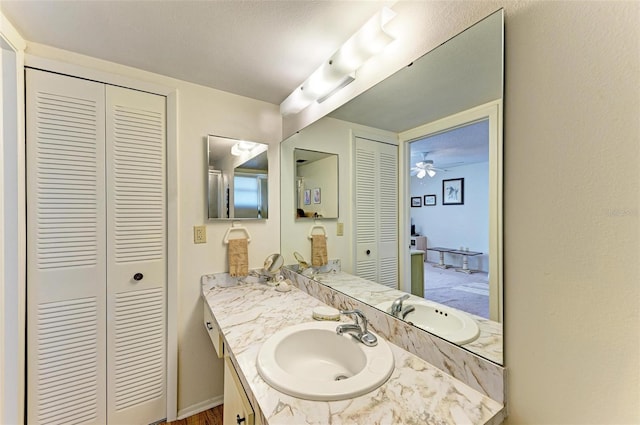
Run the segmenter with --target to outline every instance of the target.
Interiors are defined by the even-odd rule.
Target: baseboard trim
[[[221,394],[220,396],[205,400],[201,402],[180,410],[178,412],[177,420],[181,420],[193,415],[197,414],[209,409],[223,404],[224,397]]]

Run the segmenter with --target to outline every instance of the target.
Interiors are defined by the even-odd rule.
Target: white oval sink
[[[467,344],[477,339],[480,333],[479,327],[476,321],[469,315],[459,310],[440,305],[432,304],[425,301],[411,300],[403,301],[403,307],[412,306],[416,309],[404,316],[403,320],[456,344]],[[379,303],[376,307],[390,314],[392,301]]]
[[[297,397],[309,400],[324,401],[340,400],[356,397],[373,390],[386,382],[394,368],[394,358],[388,343],[379,337],[377,346],[368,347],[347,334],[338,335],[335,331],[340,322],[310,322],[289,327],[278,332],[264,342],[258,354],[257,361],[258,372],[267,383],[279,391]]]

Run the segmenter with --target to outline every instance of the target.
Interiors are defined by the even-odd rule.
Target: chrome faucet
[[[336,331],[337,334],[349,333],[360,342],[367,346],[373,346],[377,345],[377,337],[368,331],[368,322],[364,314],[361,310],[356,309],[352,310],[341,310],[339,313],[352,316],[355,322],[354,324],[344,324],[337,326]]]
[[[409,299],[410,295],[408,294],[404,294],[398,298],[393,301],[390,311],[391,314],[395,317],[402,319],[409,313],[415,310],[415,307],[411,305],[403,307],[403,302],[408,299]]]

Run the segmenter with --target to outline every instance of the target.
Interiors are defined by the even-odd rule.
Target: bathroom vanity
[[[269,386],[258,373],[256,363],[259,351],[265,341],[279,331],[291,326],[313,321],[311,314],[314,308],[326,304],[294,287],[289,292],[278,292],[271,286],[251,279],[254,283],[243,282],[231,285],[227,274],[203,276],[201,281],[204,304],[204,322],[210,334],[217,353],[225,357],[225,423],[274,425],[288,423],[305,424],[364,423],[399,424],[405,423],[498,424],[505,418],[505,409],[503,404],[474,389],[413,354],[390,342],[396,366],[389,379],[379,387],[368,393],[351,399],[336,401],[311,401],[286,395]],[[351,319],[343,317],[341,322],[350,323]]]

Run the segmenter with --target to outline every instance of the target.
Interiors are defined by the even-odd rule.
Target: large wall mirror
[[[264,219],[268,218],[269,209],[268,204],[268,145],[260,143],[212,135],[208,135],[206,142],[206,146],[208,162],[207,173],[208,220],[233,219]]]
[[[349,275],[364,276],[358,269],[358,220],[363,216],[356,209],[358,170],[357,146],[361,139],[395,147],[397,154],[397,185],[398,199],[396,208],[381,207],[397,224],[397,258],[393,269],[394,283],[367,288],[334,284],[331,276],[318,271],[312,274],[314,279],[388,312],[380,297],[387,290],[393,298],[407,292],[412,300],[419,299],[425,303],[442,305],[474,320],[481,332],[471,341],[448,336],[429,324],[405,317],[406,321],[499,364],[503,364],[502,197],[503,19],[503,11],[499,10],[456,36],[323,118],[281,143],[281,184],[282,210],[286,211],[294,202],[288,193],[295,193],[293,149],[327,148],[338,156],[340,163],[340,229],[345,228],[342,236],[328,225],[328,258],[341,260],[342,270],[337,282]],[[290,264],[294,264],[293,251],[308,252],[305,230],[294,231],[296,223],[282,214],[281,252]],[[388,180],[388,168],[371,161],[371,172]],[[378,201],[372,205],[380,205],[380,195],[371,191]]]

